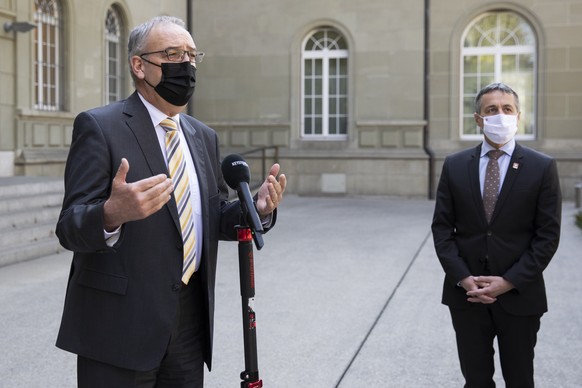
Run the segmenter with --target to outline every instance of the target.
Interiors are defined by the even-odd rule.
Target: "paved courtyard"
[[[430,225],[434,202],[425,200],[366,197],[349,198],[289,196],[282,203],[276,228],[265,237],[265,248],[255,253],[257,330],[260,374],[266,388],[305,387],[321,388],[342,387],[462,387],[449,311],[439,303],[443,273],[434,253]],[[54,347],[62,306],[71,253],[65,253],[0,268],[0,371],[2,388],[31,387],[75,387],[75,357]],[[536,383],[541,388],[580,387],[582,383],[582,310],[578,305],[578,295],[582,295],[582,283],[578,278],[582,255],[582,231],[574,226],[575,204],[566,202],[564,206],[562,240],[557,254],[546,271],[550,311],[543,318],[536,355]],[[216,326],[213,371],[206,375],[206,388],[240,387],[240,372],[244,369],[237,247],[235,243],[221,243],[217,284]],[[498,369],[495,380],[503,387]]]

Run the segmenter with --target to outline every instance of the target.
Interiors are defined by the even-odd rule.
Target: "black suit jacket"
[[[103,204],[110,194],[112,180],[123,157],[130,163],[126,182],[134,182],[158,174],[169,174],[148,112],[136,92],[126,100],[79,114],[74,123],[73,139],[65,171],[65,196],[56,231],[61,244],[74,253],[67,289],[62,321],[57,340],[58,347],[95,360],[134,370],[149,370],[158,366],[166,349],[177,309],[182,265],[182,242],[176,205],[174,198],[159,211],[145,219],[124,224],[119,241],[111,248],[104,241]],[[240,207],[238,202],[227,202],[228,191],[221,172],[218,140],[215,132],[199,121],[186,115],[181,115],[181,125],[196,167],[202,204],[203,240],[200,244],[202,260],[199,272],[204,289],[208,348],[205,352],[205,362],[211,368],[215,281],[218,240],[236,240],[235,225],[239,223]]]
[[[549,263],[558,246],[560,232],[561,210],[561,195],[556,163],[554,159],[517,143],[490,222],[486,221],[479,181],[479,162],[481,146],[459,152],[446,158],[438,187],[432,229],[436,252],[446,275],[443,290],[442,302],[454,308],[468,308],[474,304],[467,302],[466,291],[456,283],[468,276],[484,275],[483,264],[487,261],[491,275],[502,276],[514,285],[515,289],[498,297],[498,302],[507,312],[517,315],[535,315],[547,312],[547,300],[542,272]]]

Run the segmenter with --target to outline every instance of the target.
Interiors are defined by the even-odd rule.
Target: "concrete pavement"
[[[314,198],[288,195],[282,204],[277,227],[265,237],[265,248],[255,253],[256,301],[259,371],[266,388],[273,387],[461,387],[462,383],[448,310],[439,303],[443,273],[433,250],[430,224],[434,203],[426,200],[366,197],[350,198]],[[53,347],[62,307],[71,253],[65,253],[0,268],[0,350],[0,387],[75,387],[75,357]],[[550,312],[543,317],[536,354],[536,381],[538,387],[578,387],[582,385],[582,372],[579,367],[582,357],[582,311],[575,303],[582,290],[582,283],[576,280],[582,249],[582,231],[574,226],[574,203],[564,203],[562,240],[557,254],[546,271]],[[241,386],[239,375],[244,368],[237,242],[221,243],[217,284],[217,302],[213,372],[206,375],[206,388]],[[497,367],[496,378],[502,388],[503,384]]]

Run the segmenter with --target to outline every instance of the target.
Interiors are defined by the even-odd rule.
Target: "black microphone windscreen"
[[[224,158],[222,163],[221,168],[224,178],[226,182],[232,189],[237,190],[241,182],[249,183],[250,179],[250,171],[249,167],[247,163],[241,155],[235,154],[231,154]]]

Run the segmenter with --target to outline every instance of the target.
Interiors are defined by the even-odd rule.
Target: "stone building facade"
[[[491,81],[510,83],[521,95],[522,121],[517,140],[557,158],[565,198],[573,198],[573,186],[582,179],[582,40],[582,0],[414,0],[403,2],[380,0],[353,1],[337,0],[258,0],[168,1],[0,0],[0,24],[28,21],[41,27],[28,32],[0,31],[0,79],[3,92],[0,96],[0,175],[60,175],[69,145],[73,117],[80,111],[120,98],[132,91],[124,57],[127,29],[157,14],[171,14],[187,20],[198,48],[207,54],[197,70],[197,89],[188,111],[217,130],[224,154],[274,146],[289,178],[289,191],[297,194],[433,196],[444,157],[450,153],[477,144],[481,137],[472,121],[472,101],[478,89]],[[51,30],[55,22],[49,8],[56,5],[59,27]],[[58,32],[58,46],[51,51],[52,30]],[[48,38],[48,45],[40,46],[37,41]],[[254,167],[258,160],[249,155]]]
[[[0,0],[0,88],[0,176],[25,175],[62,175],[70,141],[74,117],[81,111],[124,97],[133,90],[127,68],[127,37],[129,29],[135,25],[159,14],[186,15],[188,1],[102,0]],[[32,29],[25,29],[26,24],[34,25]]]

